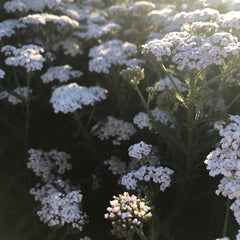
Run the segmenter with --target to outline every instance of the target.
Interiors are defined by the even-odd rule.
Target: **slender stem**
[[[232,101],[232,102],[228,104],[224,110],[226,111],[228,109],[239,99],[240,95],[240,94],[236,96]]]
[[[79,116],[75,111],[72,116],[74,116],[71,118],[73,118],[78,126],[80,131],[82,131],[83,135],[85,136],[89,143],[91,147],[92,151],[95,151],[95,148],[91,138],[88,132],[84,126],[83,125],[81,120],[81,116]]]
[[[142,223],[139,230],[137,227],[135,227],[135,231],[138,236],[139,236],[141,240],[148,240],[148,239],[145,235],[143,231],[143,228]]]
[[[27,163],[28,158],[27,154],[29,145],[29,127],[30,123],[29,125],[30,117],[30,95],[31,95],[30,91],[31,77],[29,73],[27,76],[27,97],[25,101],[26,110],[25,123],[25,133],[24,138],[25,154],[25,158]]]
[[[174,81],[171,75],[166,68],[162,62],[161,66],[164,71],[167,75],[170,80],[175,88],[178,94],[181,98],[185,107],[187,107],[187,103],[185,98],[182,93],[179,89],[175,82]]]
[[[191,167],[192,161],[192,152],[193,134],[193,103],[190,102],[189,105],[187,115],[187,129],[188,133],[187,146],[187,168],[188,174]]]
[[[230,209],[230,205],[231,201],[228,197],[226,205],[226,207],[225,219],[224,223],[222,236],[225,237],[227,233],[228,223],[229,223]]]
[[[138,94],[145,109],[148,115],[151,117],[151,115],[152,115],[150,110],[149,105],[144,98],[137,84],[135,84],[134,87]]]
[[[15,68],[13,68],[13,72],[14,78],[18,87],[20,88],[21,87],[17,76],[16,73]]]

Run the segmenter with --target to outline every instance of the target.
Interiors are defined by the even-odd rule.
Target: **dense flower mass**
[[[72,0],[33,0],[35,1],[29,0],[13,0],[5,2],[4,7],[7,12],[26,11],[30,10],[35,11],[42,11],[45,9],[43,8],[56,9],[61,9],[65,3],[69,3],[74,1]]]
[[[56,150],[52,150],[48,152],[44,152],[43,150],[39,149],[29,149],[28,151],[29,155],[28,164],[27,162],[27,167],[32,169],[36,176],[41,177],[41,179],[45,182],[50,182],[57,178],[57,176],[60,176],[64,174],[66,170],[70,170],[73,166],[68,162],[71,156],[64,152],[60,152]]]
[[[5,91],[0,92],[0,100],[5,99],[7,99],[9,103],[11,103],[13,105],[18,105],[18,104],[23,102],[28,99],[30,93],[31,95],[32,91],[32,90],[26,87],[22,87],[18,88],[14,88],[12,93]]]
[[[204,69],[213,64],[222,66],[223,62],[222,58],[226,58],[230,56],[238,55],[240,48],[240,44],[238,41],[237,37],[235,37],[229,33],[224,32],[220,32],[212,34],[209,38],[203,38],[199,36],[193,36],[186,32],[172,32],[165,35],[165,37],[159,40],[153,40],[146,44],[142,46],[144,55],[149,53],[155,56],[158,61],[162,62],[166,58],[171,58],[172,62],[176,64],[178,70],[184,70],[185,68],[191,70],[195,69],[198,70]]]
[[[128,152],[129,156],[140,160],[141,159],[147,156],[151,153],[152,147],[152,145],[146,144],[146,143],[142,141],[138,143],[133,145],[128,148]]]
[[[71,224],[73,228],[76,228],[81,231],[86,219],[87,215],[84,213],[79,209],[79,205],[82,201],[82,195],[80,191],[76,191],[72,191],[66,194],[64,194],[60,192],[54,192],[43,198],[42,203],[42,207],[37,213],[40,218],[41,221],[48,224],[48,226],[52,227],[55,226],[62,226],[66,223]]]
[[[155,183],[159,184],[160,186],[160,190],[164,192],[166,188],[170,186],[171,180],[171,176],[174,172],[174,171],[166,167],[165,168],[161,167],[157,167],[157,168],[152,166],[146,167],[147,166],[143,166],[136,170],[132,171],[122,177],[121,184],[125,186],[128,190],[131,189],[136,190],[139,182],[148,182],[151,180]]]
[[[54,81],[52,80],[57,79],[61,82],[66,82],[70,79],[74,78],[78,78],[82,76],[83,74],[81,71],[77,70],[72,70],[72,67],[69,65],[62,65],[64,66],[60,66],[50,67],[45,74],[42,75],[41,78],[44,83],[48,83]]]
[[[122,27],[118,24],[114,23],[108,23],[104,25],[98,25],[93,23],[89,25],[88,24],[87,31],[85,32],[76,33],[75,35],[81,38],[88,40],[88,39],[97,38],[101,37],[101,36],[109,33],[113,31],[119,30]]]
[[[107,121],[108,122],[102,123],[104,122],[99,122],[95,125],[92,128],[92,133],[97,136],[101,140],[110,139],[108,138],[113,138],[112,143],[115,145],[120,145],[121,141],[128,140],[129,140],[132,135],[136,132],[136,130],[132,124],[128,122],[126,122],[122,120],[117,119],[111,116],[108,116]]]
[[[29,72],[37,70],[41,70],[43,67],[43,63],[46,59],[40,54],[44,53],[44,49],[43,48],[36,45],[31,44],[29,45],[25,45],[20,48],[17,48],[13,46],[9,45],[5,45],[1,50],[7,57],[5,60],[6,65],[13,66],[20,66],[25,68],[27,72]]]
[[[170,117],[167,113],[162,110],[161,110],[157,107],[152,110],[151,109],[152,119],[153,117],[152,121],[159,122],[166,125],[169,124],[170,124],[171,127],[173,127],[171,118]],[[139,129],[147,128],[151,130],[152,128],[152,123],[149,117],[146,113],[142,112],[140,112],[134,117],[133,122],[133,123],[137,125]]]
[[[72,84],[65,85],[57,88],[53,91],[52,96],[50,100],[50,103],[52,103],[54,110],[55,113],[61,112],[65,113],[72,112],[76,111],[78,109],[82,109],[84,104],[85,105],[93,105],[95,102],[100,101],[106,99],[107,90],[104,89],[97,86],[89,87],[89,88],[81,86],[80,86],[76,83],[70,83]]]
[[[125,238],[133,235],[136,227],[140,226],[144,222],[148,221],[152,218],[151,208],[148,203],[144,198],[140,198],[133,195],[130,196],[128,192],[124,192],[122,196],[120,193],[118,197],[114,196],[114,200],[110,201],[111,206],[107,208],[108,213],[104,215],[106,219],[109,219],[112,223],[112,234],[116,235],[119,238]]]
[[[230,208],[234,213],[237,222],[240,224],[240,213],[239,209],[240,205],[240,153],[240,115],[230,115],[229,122],[224,121],[215,123],[215,128],[219,130],[219,134],[221,137],[220,144],[221,145],[208,155],[205,162],[207,165],[207,169],[210,170],[209,175],[214,176],[221,174],[223,176],[216,192],[219,196],[220,192],[224,196],[235,200]]]
[[[53,22],[54,24],[58,24],[62,27],[69,25],[75,28],[79,26],[79,23],[75,20],[72,19],[67,16],[61,16],[45,13],[41,13],[43,14],[31,14],[26,16],[19,19],[19,22],[27,25],[28,24],[44,25],[48,23],[49,22]]]
[[[100,73],[102,72],[107,74],[112,66],[115,65],[125,65],[131,67],[133,67],[138,65],[143,62],[142,61],[141,59],[129,59],[138,53],[135,45],[128,42],[121,42],[123,41],[116,39],[114,39],[107,42],[105,42],[98,46],[94,47],[90,49],[89,56],[94,59],[89,61],[89,69],[90,71],[94,71]]]
[[[5,37],[11,37],[14,33],[15,35],[16,29],[26,28],[26,25],[22,23],[21,23],[16,19],[8,19],[10,20],[6,20],[2,22],[0,22],[0,41],[3,37],[7,36]]]

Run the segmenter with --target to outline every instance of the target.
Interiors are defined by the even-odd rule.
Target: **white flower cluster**
[[[1,68],[0,70],[0,79],[3,79],[5,75],[5,73]]]
[[[16,104],[22,103],[22,99],[12,94],[7,92],[8,91],[4,91],[0,92],[0,100],[7,98],[8,102],[9,102],[13,105],[18,105]],[[14,93],[25,99],[29,98],[28,97],[28,93],[32,93],[32,91],[30,88],[28,92],[28,87],[19,87],[21,88],[16,88],[13,90],[13,94]]]
[[[73,166],[68,162],[71,156],[64,152],[60,152],[56,150],[52,150],[48,152],[44,152],[43,150],[39,149],[29,149],[28,151],[29,157],[27,165],[28,168],[32,169],[36,176],[39,176],[45,182],[51,182],[60,176],[64,174],[66,170],[70,170]]]
[[[207,33],[213,33],[217,31],[219,27],[219,25],[217,23],[213,22],[193,22],[190,26],[189,24],[189,29],[193,31],[194,33],[198,35],[198,34],[200,35],[201,34],[205,35]]]
[[[99,25],[92,23],[87,26],[87,31],[85,32],[75,33],[75,36],[88,40],[94,38],[99,38],[104,35],[107,34],[108,34],[113,31],[119,30],[122,27],[118,24],[114,23],[108,23],[104,25]]]
[[[240,224],[240,169],[240,116],[236,115],[230,115],[230,122],[216,122],[215,128],[219,130],[219,133],[221,137],[220,146],[208,155],[205,162],[207,165],[207,169],[210,170],[209,175],[214,176],[221,174],[223,176],[216,192],[217,195],[221,194],[226,197],[230,199],[235,199],[235,202],[229,207],[233,210],[236,221]]]
[[[48,224],[48,226],[52,227],[53,226],[62,226],[66,223],[71,224],[73,228],[77,228],[81,231],[84,224],[85,224],[86,214],[82,212],[79,208],[80,203],[81,205],[82,199],[82,195],[80,190],[76,191],[72,191],[66,194],[59,192],[55,192],[50,194],[42,200],[42,208],[37,213],[40,218],[41,221]]]
[[[128,162],[128,166],[126,162],[115,156],[111,156],[111,158],[104,161],[104,164],[109,166],[108,169],[109,170],[111,171],[113,175],[119,175],[118,184],[122,184],[121,183],[122,176],[134,170],[136,170],[143,166],[152,166],[157,167],[160,165],[160,161],[158,152],[156,148],[154,147],[153,147],[150,154],[141,159],[139,159],[131,157],[130,161]]]
[[[76,111],[78,109],[82,109],[83,105],[93,105],[95,102],[100,101],[106,99],[107,90],[99,87],[97,86],[89,87],[89,88],[82,86],[80,86],[76,83],[72,83],[67,85],[66,85],[56,88],[53,92],[50,101],[53,105],[54,111],[56,113],[61,112],[65,113],[72,112]]]
[[[100,140],[110,139],[108,138],[113,138],[112,143],[115,145],[120,145],[122,141],[129,140],[132,135],[136,132],[136,130],[133,125],[133,124],[115,118],[111,116],[108,116],[107,121],[103,123],[104,122],[99,122],[95,125],[93,126],[91,132],[92,130],[93,135],[97,135]]]
[[[160,186],[160,190],[164,192],[166,188],[170,186],[171,181],[171,177],[170,177],[174,172],[174,171],[166,167],[165,168],[161,167],[148,166],[143,166],[138,169],[139,170],[134,170],[130,172],[122,177],[121,184],[125,186],[128,190],[131,189],[135,190],[139,181],[148,182],[152,179],[153,182],[159,184]]]
[[[138,143],[130,146],[128,149],[128,154],[129,156],[137,159],[140,160],[143,158],[147,157],[151,152],[152,150],[152,145],[146,144],[146,143],[142,141]]]
[[[166,22],[167,24],[165,25],[164,32],[179,31],[184,24],[187,23],[200,22],[215,21],[219,16],[220,15],[218,10],[213,9],[209,8],[204,8],[206,9],[198,9],[191,12],[182,12],[178,13]],[[170,21],[170,25],[169,23]]]
[[[50,194],[60,191],[66,193],[77,189],[76,187],[72,187],[69,183],[69,180],[65,181],[61,179],[53,179],[55,180],[50,183],[47,183],[43,185],[42,185],[39,183],[36,184],[35,187],[30,189],[30,194],[34,196],[35,201],[39,201],[42,202],[43,199]]]
[[[210,36],[210,38],[203,38],[199,36],[193,36],[186,32],[172,32],[167,34],[166,34],[164,38],[160,39],[153,40],[143,46],[143,53],[147,54],[150,53],[154,55],[158,61],[163,61],[163,58],[166,57],[171,58],[173,63],[177,64],[177,70],[183,70],[184,68],[200,70],[204,69],[210,65],[214,64],[218,65],[222,65],[223,62],[222,59],[228,57],[228,55],[239,55],[240,45],[238,39],[229,33],[221,32],[215,33]]]
[[[81,231],[86,219],[87,215],[81,211],[81,207],[82,197],[81,191],[76,188],[69,185],[68,181],[63,181],[61,178],[65,171],[71,169],[72,165],[67,161],[70,159],[70,155],[69,155],[64,152],[59,152],[55,150],[52,150],[48,152],[45,152],[41,150],[33,149],[29,149],[29,160],[27,164],[27,167],[32,169],[35,174],[46,184],[42,185],[38,183],[35,187],[30,190],[30,194],[34,196],[35,200],[40,202],[41,206],[40,210],[37,213],[41,221],[48,224],[49,227],[56,226],[62,226],[66,223],[71,224],[73,228],[77,228]]]
[[[200,0],[196,2],[196,7],[210,7],[218,9],[224,9],[224,8],[229,11],[238,10],[240,10],[240,4],[239,0]]]
[[[150,130],[152,129],[152,126],[150,122],[150,119],[147,114],[148,113],[140,112],[134,117],[133,122],[133,123],[137,125],[140,129],[147,128]],[[161,110],[157,107],[152,110],[151,111],[152,116],[154,120],[154,121],[158,122],[158,121],[162,123],[162,124],[166,124],[170,123],[172,125],[169,127],[173,127],[171,119],[169,115],[165,112]]]
[[[240,22],[239,24],[240,18],[240,11],[231,11],[224,14],[221,14],[217,22],[218,22],[219,26],[224,29],[230,29],[239,30],[240,28]]]
[[[64,66],[60,66],[50,67],[45,74],[42,75],[41,78],[43,82],[43,83],[47,83],[51,82],[55,79],[57,79],[61,82],[67,82],[69,79],[74,78],[78,78],[82,76],[83,74],[81,71],[77,70],[72,70],[72,67],[69,65],[62,65]]]
[[[120,14],[123,14],[127,12],[128,12],[128,7],[127,9],[126,5],[122,4],[123,5],[113,5],[104,10],[109,14],[107,15],[112,16]]]
[[[30,44],[29,45],[25,45],[20,48],[16,48],[13,46],[9,45],[5,45],[1,50],[8,58],[5,59],[5,63],[10,66],[21,66],[25,68],[27,72],[38,70],[41,70],[46,59],[40,54],[44,52],[44,49],[36,45]]]
[[[109,73],[109,69],[110,69],[112,65],[125,65],[130,66],[134,65],[130,58],[131,57],[137,54],[137,50],[135,45],[128,42],[123,42],[120,40],[114,39],[103,43],[99,46],[94,47],[90,49],[89,56],[93,58],[93,59],[89,61],[89,69],[91,72],[94,71],[99,73],[103,72],[104,73]],[[135,64],[138,65],[138,61],[136,61]]]
[[[176,91],[176,89],[172,82],[167,75],[164,79],[162,79],[155,83],[155,87],[159,82],[159,86],[157,90],[160,91],[169,90]],[[179,91],[180,90],[182,92],[187,91],[187,86],[184,82],[180,81],[177,77],[172,76],[172,80],[173,80]]]
[[[236,115],[230,115],[230,123],[226,125],[226,122],[221,122],[223,123],[218,122],[215,124],[215,128],[219,129],[219,133],[222,138],[220,142],[220,147],[215,150],[208,155],[206,161],[205,161],[207,165],[207,169],[210,170],[209,175],[214,176],[221,174],[226,177],[230,177],[235,174],[240,177],[240,154],[239,150],[240,146],[240,116]]]
[[[6,20],[2,22],[0,22],[0,41],[3,37],[7,36],[5,37],[10,37],[15,33],[15,29],[25,28],[27,26],[21,23],[19,23],[19,21],[15,19],[8,19],[10,20]]]
[[[120,193],[118,197],[113,196],[114,200],[110,201],[111,206],[107,208],[108,213],[105,214],[104,217],[112,222],[112,226],[113,228],[111,232],[119,238],[124,238],[132,236],[135,231],[135,227],[137,227],[143,223],[148,221],[152,218],[151,208],[148,203],[144,198],[139,198],[134,195],[130,196],[128,192],[124,192],[122,196]]]
[[[42,24],[40,25],[45,25],[49,22],[53,22],[54,24],[58,24],[62,27],[69,25],[75,28],[79,26],[79,23],[75,20],[72,19],[67,16],[60,16],[46,13],[42,13],[40,14],[31,14],[26,16],[19,19],[19,22],[25,24],[33,24],[37,25]]]
[[[13,0],[5,2],[4,7],[7,12],[26,11],[32,10],[33,11],[42,11],[46,8],[58,10],[60,9],[67,3],[73,2],[73,0],[33,0],[35,1],[29,0]]]
[[[115,156],[111,156],[110,159],[105,160],[104,163],[105,165],[109,165],[108,169],[112,172],[113,175],[120,175],[120,176],[124,175],[127,171],[127,167],[126,162],[124,162],[119,158]]]
[[[163,7],[161,9],[157,10],[153,10],[150,12],[149,12],[147,16],[151,25],[152,26],[159,27],[159,26],[163,27],[163,26],[167,25],[167,23],[171,22],[170,19],[171,18],[176,14],[176,10],[174,5],[166,4],[168,5],[163,5]]]
[[[129,11],[137,13],[135,12],[139,11],[140,12],[141,10],[141,13],[144,11],[148,12],[155,8],[156,6],[153,2],[147,1],[137,1],[133,3],[128,6],[129,7]]]
[[[73,57],[83,54],[83,50],[81,48],[79,41],[76,39],[71,37],[67,37],[62,41],[58,42],[53,45],[53,49],[56,50],[60,48],[58,47],[62,47],[63,51],[63,52],[65,55],[69,55]]]

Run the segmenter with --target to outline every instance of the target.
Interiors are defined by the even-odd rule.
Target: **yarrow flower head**
[[[49,183],[54,180],[58,177],[64,174],[66,170],[70,170],[73,166],[68,162],[71,156],[64,152],[60,152],[56,150],[52,150],[48,152],[44,152],[43,150],[39,149],[28,149],[29,157],[27,165],[28,168],[31,168],[36,175],[37,176],[41,177],[42,180]]]
[[[107,120],[105,123],[101,122],[99,122],[95,125],[92,127],[92,131],[93,135],[97,135],[100,140],[110,139],[108,138],[113,138],[112,143],[115,145],[120,145],[121,141],[128,140],[129,140],[132,135],[136,132],[136,130],[133,125],[133,124],[115,118],[111,116],[108,116]]]
[[[14,94],[11,94],[6,91],[4,91],[0,92],[0,100],[7,98],[8,102],[12,104],[12,105],[16,105],[20,103],[21,103],[29,97],[28,95],[32,93],[32,90],[27,87],[21,87],[19,88],[15,88],[13,91]]]
[[[190,70],[196,69],[197,70],[205,69],[210,65],[222,65],[223,63],[222,58],[225,58],[238,55],[240,48],[240,44],[238,41],[238,39],[229,33],[222,32],[218,32],[213,34],[208,38],[203,38],[199,36],[193,36],[186,32],[172,32],[165,35],[165,37],[159,40],[157,39],[153,40],[142,46],[143,48],[143,53],[147,54],[151,54],[155,56],[157,60],[161,62],[168,58],[171,58],[172,62],[176,64],[178,70],[182,70],[186,68]]]
[[[153,121],[157,123],[158,122],[162,123],[160,124],[166,124],[164,125],[170,124],[171,129],[173,126],[172,121],[170,117],[167,113],[162,110],[161,110],[157,107],[152,110],[151,109],[152,118],[153,116]],[[133,123],[137,125],[139,129],[147,128],[150,130],[152,130],[152,124],[150,119],[147,113],[141,112],[139,112],[133,119]]]
[[[61,82],[66,82],[70,79],[74,78],[78,78],[82,76],[84,74],[80,71],[76,70],[72,70],[72,67],[69,65],[62,65],[64,66],[60,66],[50,67],[45,74],[42,75],[41,78],[43,82],[43,83],[47,83],[51,82],[55,79],[57,79]]]
[[[60,48],[62,48],[65,55],[69,55],[73,57],[83,54],[83,50],[81,48],[81,43],[76,38],[70,37],[68,37],[63,40],[54,44],[53,43],[53,48],[55,51],[59,49]]]
[[[78,109],[82,109],[84,104],[85,105],[93,105],[95,102],[100,101],[106,99],[107,90],[104,89],[97,86],[89,87],[89,88],[81,86],[80,86],[76,83],[73,83],[66,85],[56,88],[53,92],[50,101],[53,105],[54,111],[56,113],[61,112],[65,113],[72,112],[76,111]]]
[[[79,25],[78,21],[74,20],[69,17],[64,15],[62,16],[55,15],[46,13],[41,13],[43,14],[31,14],[26,16],[19,19],[19,22],[25,24],[46,25],[48,22],[52,22],[61,26],[62,27],[64,27],[68,25],[72,26],[73,28],[77,28]]]
[[[18,20],[14,19],[9,19],[7,20],[6,20],[2,22],[0,22],[0,41],[3,37],[7,36],[5,37],[10,37],[14,34],[16,29],[26,28],[26,25],[22,23],[21,24]]]
[[[5,2],[4,7],[7,12],[26,11],[32,10],[33,11],[37,11],[41,12],[42,11],[46,8],[57,10],[59,10],[67,3],[73,2],[73,0],[33,0],[35,1],[29,0],[13,0]]]
[[[98,38],[109,33],[120,29],[122,27],[118,24],[114,23],[108,23],[104,25],[99,25],[92,23],[88,25],[87,30],[88,31],[84,32],[75,33],[75,36],[88,40],[88,39],[97,38]]]
[[[71,224],[73,228],[77,228],[78,230],[82,231],[83,226],[85,223],[87,217],[86,213],[84,213],[80,210],[79,206],[82,202],[82,195],[80,190],[76,191],[77,190],[65,194],[61,192],[54,192],[43,198],[42,203],[42,207],[37,213],[41,221],[48,224],[49,227],[58,226],[62,226],[66,223]]]
[[[138,184],[142,182],[143,183],[149,182],[151,180],[155,183],[159,184],[160,186],[160,190],[163,191],[170,186],[171,180],[171,176],[174,172],[174,171],[166,167],[161,167],[147,166],[143,166],[138,169],[139,170],[134,170],[130,172],[122,177],[121,184],[127,188],[128,190],[133,189],[131,190],[136,190],[139,185]]]
[[[216,191],[217,195],[221,194],[226,197],[230,199],[236,199],[230,207],[230,208],[234,213],[237,222],[240,224],[240,186],[240,137],[240,116],[236,115],[230,115],[229,121],[215,122],[215,128],[219,130],[219,135],[222,137],[220,141],[220,147],[218,147],[212,152],[208,155],[205,162],[207,165],[207,169],[210,170],[209,175],[214,176],[221,174],[223,177],[220,182]]]
[[[109,165],[108,169],[112,172],[113,175],[119,175],[121,176],[127,172],[127,167],[126,162],[124,162],[119,158],[115,156],[111,156],[110,159],[105,160],[104,163],[105,165]]]
[[[171,18],[167,23],[164,28],[164,32],[178,31],[181,30],[182,26],[187,23],[190,24],[194,22],[203,22],[216,21],[220,15],[218,10],[209,8],[204,8],[206,9],[199,9],[189,12],[182,12],[178,13]],[[170,25],[169,23],[170,21]]]
[[[130,3],[129,10],[130,12],[134,12],[136,15],[136,12],[140,12],[141,13],[146,12],[146,13],[150,11],[156,7],[156,6],[153,2],[147,1],[137,1],[135,2],[131,4]]]
[[[113,196],[114,200],[110,201],[111,206],[107,208],[108,213],[105,214],[104,217],[112,222],[112,226],[113,228],[111,232],[119,238],[125,238],[133,235],[135,231],[135,228],[150,220],[152,216],[151,210],[152,210],[147,201],[143,198],[137,197],[134,195],[130,196],[128,192],[124,192],[122,196],[120,193],[118,197]]]
[[[121,40],[116,39],[105,42],[98,46],[91,48],[88,56],[93,58],[89,63],[89,69],[91,72],[94,71],[99,73],[103,72],[104,73],[109,73],[109,69],[114,65],[116,65],[137,66],[142,61],[138,61],[133,59],[129,59],[129,58],[134,56],[137,52],[136,46],[135,45],[128,42],[122,42]]]
[[[152,145],[146,144],[146,143],[142,141],[138,143],[133,145],[128,148],[128,152],[129,156],[135,158],[139,160],[143,158],[144,158],[150,154],[152,149]]]
[[[4,56],[8,56],[5,60],[6,65],[13,66],[21,66],[25,68],[27,72],[29,72],[37,70],[41,70],[46,59],[40,54],[45,52],[43,48],[36,45],[31,44],[29,45],[25,45],[20,48],[16,48],[10,45],[6,45],[0,50],[6,55]]]
[[[158,83],[159,84],[158,91],[162,91],[167,90],[176,91],[176,89],[172,82],[171,81],[168,76],[163,79],[162,79],[155,83],[155,87]],[[176,77],[172,76],[172,80],[173,80],[175,84],[178,88],[179,91],[183,92],[187,90],[187,85],[181,81]]]

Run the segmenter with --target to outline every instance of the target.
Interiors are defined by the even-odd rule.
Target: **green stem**
[[[28,159],[27,152],[28,154],[29,140],[29,127],[30,123],[29,125],[30,119],[30,94],[31,96],[30,89],[30,85],[31,77],[28,73],[27,78],[27,97],[25,101],[26,110],[25,123],[25,131],[24,138],[25,154],[26,163]]]
[[[228,197],[226,205],[226,207],[225,219],[224,223],[222,236],[225,237],[227,233],[228,223],[229,223],[230,209],[230,205],[231,201]]]
[[[137,84],[135,84],[134,87],[138,94],[145,109],[147,113],[150,117],[152,116],[149,106],[149,105],[144,98]]]
[[[92,151],[95,151],[95,148],[91,138],[87,130],[86,129],[83,125],[81,120],[81,116],[79,116],[75,111],[73,114],[73,118],[78,126],[80,131],[81,131],[88,141],[89,145],[90,144]]]
[[[228,104],[224,110],[226,111],[228,109],[239,99],[240,95],[240,94],[236,96],[230,104]]]
[[[154,215],[153,213],[153,216],[150,222],[150,238],[148,239],[153,240],[158,240],[159,234],[159,222],[157,214],[156,216],[156,211]]]
[[[142,223],[139,230],[137,227],[135,227],[135,231],[137,235],[138,235],[141,240],[148,240],[148,239],[145,235],[143,231],[143,228]]]
[[[182,93],[177,86],[172,77],[171,74],[170,75],[167,69],[164,65],[165,64],[161,63],[161,66],[164,71],[167,75],[170,80],[175,88],[179,96],[180,96],[185,107],[187,107],[187,102],[185,98]]]
[[[190,171],[192,166],[192,156],[193,150],[192,152],[193,134],[193,103],[190,102],[189,105],[187,115],[187,129],[188,133],[187,146],[187,173],[188,175]]]

